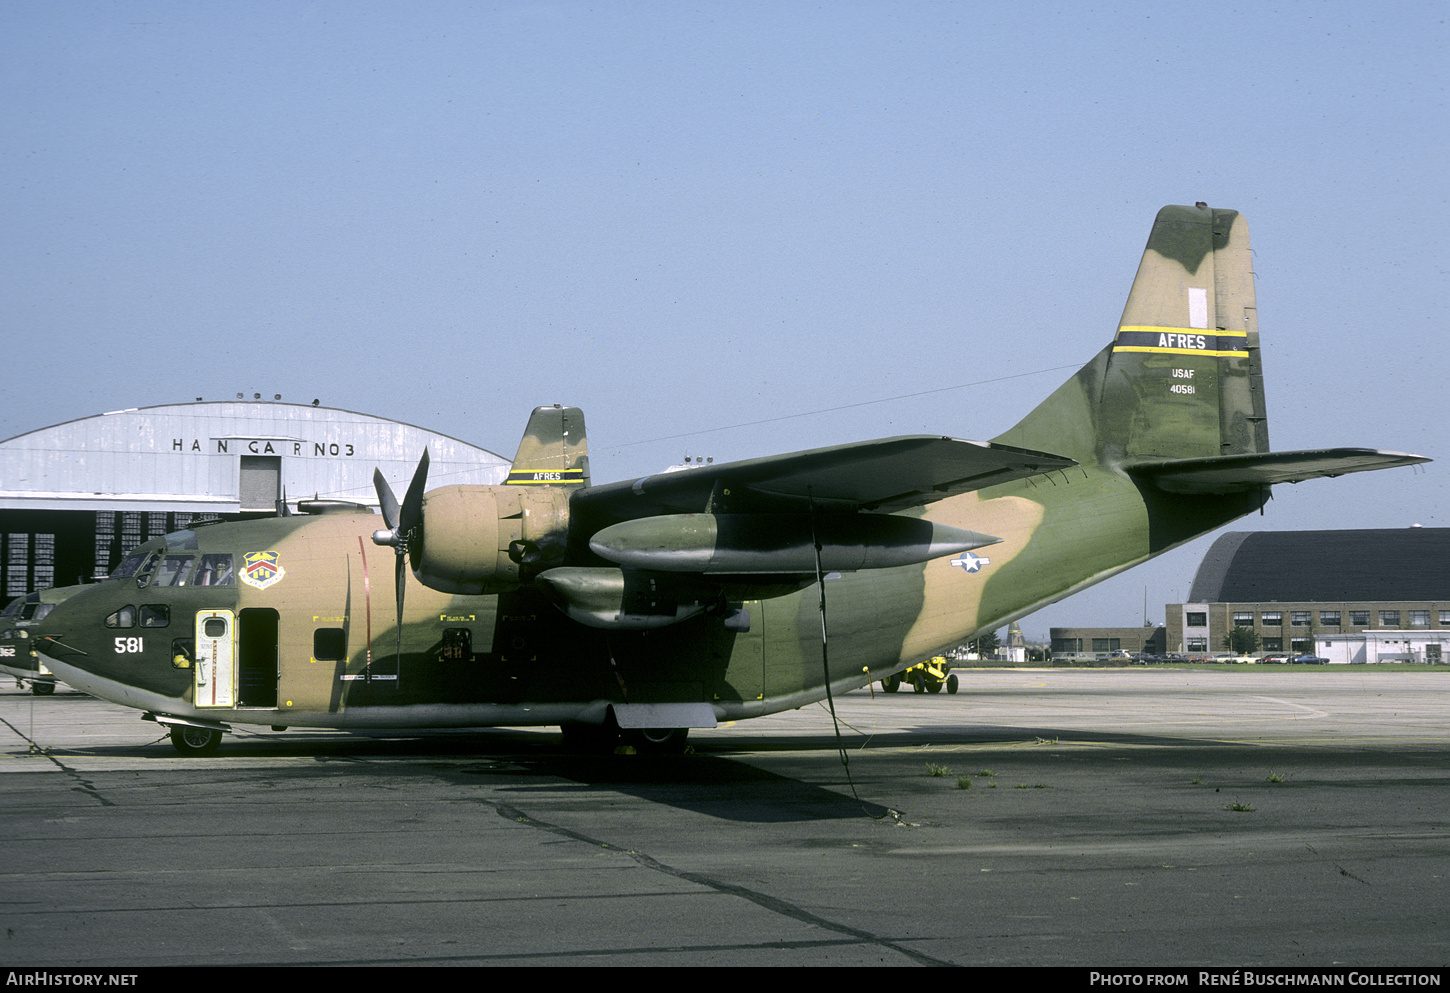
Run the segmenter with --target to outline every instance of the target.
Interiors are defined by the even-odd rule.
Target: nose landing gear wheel
[[[221,739],[221,731],[175,724],[170,730],[170,738],[174,748],[181,754],[187,756],[198,756],[211,754],[217,750]]]

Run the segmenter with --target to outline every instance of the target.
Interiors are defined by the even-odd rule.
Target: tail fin
[[[1113,343],[1022,421],[995,441],[1088,461],[1129,463],[1267,452],[1269,447],[1248,228],[1240,213],[1201,206],[1166,206],[1158,213]]]
[[[584,416],[580,408],[555,405],[548,407],[538,407],[533,411],[507,479],[506,484],[524,485],[547,484],[579,484],[585,486],[590,484],[589,464]]]

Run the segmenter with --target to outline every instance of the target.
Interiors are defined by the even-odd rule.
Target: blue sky
[[[1272,441],[1276,450],[1357,444],[1448,458],[1443,380],[1450,35],[1444,3],[748,3],[10,2],[0,6],[0,179],[4,185],[0,323],[7,350],[0,437],[111,409],[256,392],[398,418],[511,455],[530,408],[556,401],[585,408],[596,481],[637,477],[694,454],[729,460],[913,432],[986,439],[1006,429],[1110,340],[1156,209],[1199,200],[1244,212],[1253,232]],[[1450,526],[1443,461],[1428,466],[1279,488],[1267,513],[1234,526],[1243,529]],[[1030,638],[1057,624],[1134,624],[1184,596],[1208,538],[1023,620]]]

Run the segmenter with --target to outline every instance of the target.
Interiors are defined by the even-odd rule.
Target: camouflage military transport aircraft
[[[48,695],[54,692],[56,679],[40,660],[31,637],[33,630],[56,605],[86,587],[70,586],[33,592],[12,600],[0,614],[0,671],[15,678],[19,686],[29,683],[33,695]]]
[[[579,741],[677,747],[688,730],[795,708],[826,697],[825,664],[834,692],[881,679],[1261,508],[1274,484],[1428,461],[1417,456],[1357,448],[1270,453],[1247,225],[1237,211],[1171,206],[1159,212],[1114,341],[1023,420],[989,444],[938,437],[902,437],[665,473],[610,485],[591,486],[582,413],[566,406],[537,408],[505,484],[426,489],[427,453],[401,505],[378,475],[383,518],[349,509],[186,530],[139,546],[109,579],[56,605],[39,629],[41,653],[57,676],[79,689],[134,708],[165,726],[182,752],[209,752],[232,723],[344,728],[558,725]]]

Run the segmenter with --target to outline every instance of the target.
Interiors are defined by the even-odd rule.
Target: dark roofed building
[[[1188,597],[1191,602],[1309,601],[1450,600],[1450,528],[1227,533],[1213,543],[1200,565]]]
[[[1314,651],[1314,638],[1377,629],[1450,629],[1450,529],[1411,528],[1399,529],[1280,532],[1233,532],[1222,535],[1206,553],[1191,587],[1188,603],[1167,606],[1168,650],[1219,652],[1231,627],[1251,627],[1259,635],[1261,652]]]

